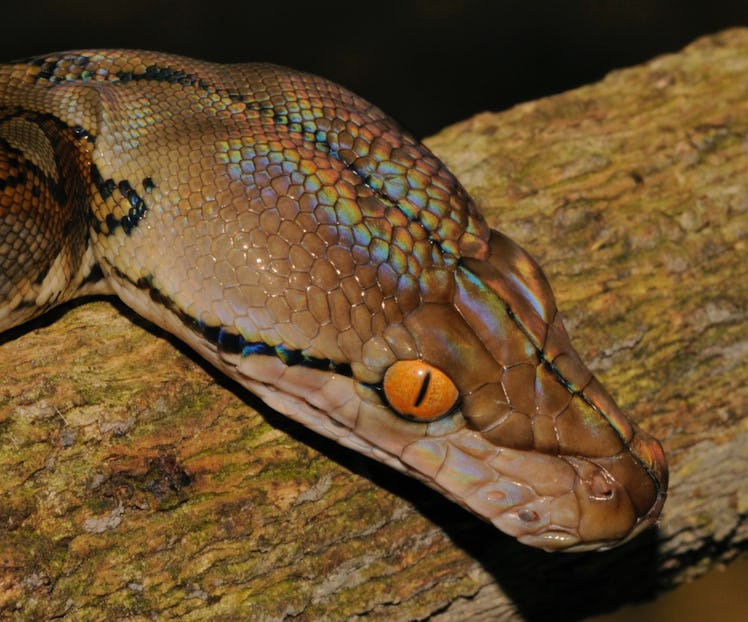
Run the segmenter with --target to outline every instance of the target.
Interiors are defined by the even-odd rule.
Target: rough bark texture
[[[701,40],[680,53],[611,75],[598,84],[495,114],[481,114],[427,141],[477,198],[492,225],[507,233],[534,254],[548,274],[577,349],[630,414],[663,441],[671,463],[671,491],[659,529],[605,554],[549,555],[523,547],[414,481],[318,438],[263,407],[251,395],[202,365],[183,347],[109,301],[80,305],[2,337],[0,356],[0,619],[37,620],[61,617],[73,620],[240,619],[500,620],[581,617],[657,594],[748,548],[748,30],[734,30]]]

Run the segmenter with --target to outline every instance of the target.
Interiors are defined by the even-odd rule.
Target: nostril
[[[615,495],[615,488],[612,481],[611,481],[602,473],[597,473],[592,478],[590,487],[592,495],[596,498],[603,500],[609,500]]]
[[[518,512],[518,516],[522,521],[528,523],[535,522],[540,519],[538,513],[532,510],[527,509],[523,509]]]

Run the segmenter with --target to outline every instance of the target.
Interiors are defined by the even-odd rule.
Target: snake
[[[466,189],[431,151],[377,107],[335,83],[310,74],[270,64],[216,64],[165,53],[121,50],[76,50],[0,64],[0,332],[19,325],[69,300],[92,295],[115,295],[138,314],[172,334],[272,408],[324,436],[420,480],[523,544],[551,551],[606,550],[657,524],[666,497],[668,470],[662,445],[627,417],[573,349],[548,282],[537,262],[508,236],[490,228]]]

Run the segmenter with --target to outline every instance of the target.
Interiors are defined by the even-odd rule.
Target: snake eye
[[[431,421],[449,413],[456,403],[459,395],[457,388],[450,378],[438,368],[419,360],[396,361],[385,373],[383,381],[383,390],[390,405],[402,416],[421,421]]]

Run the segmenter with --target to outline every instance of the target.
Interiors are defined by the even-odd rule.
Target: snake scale
[[[522,248],[488,225],[463,187],[430,151],[376,107],[337,85],[315,76],[267,64],[219,65],[161,53],[115,50],[86,50],[42,56],[0,66],[0,332],[73,298],[93,294],[115,294],[138,313],[182,339],[207,360],[277,410],[321,434],[416,477],[523,543],[549,550],[601,550],[628,540],[658,520],[667,487],[667,467],[660,443],[629,421],[573,351],[542,270]]]

